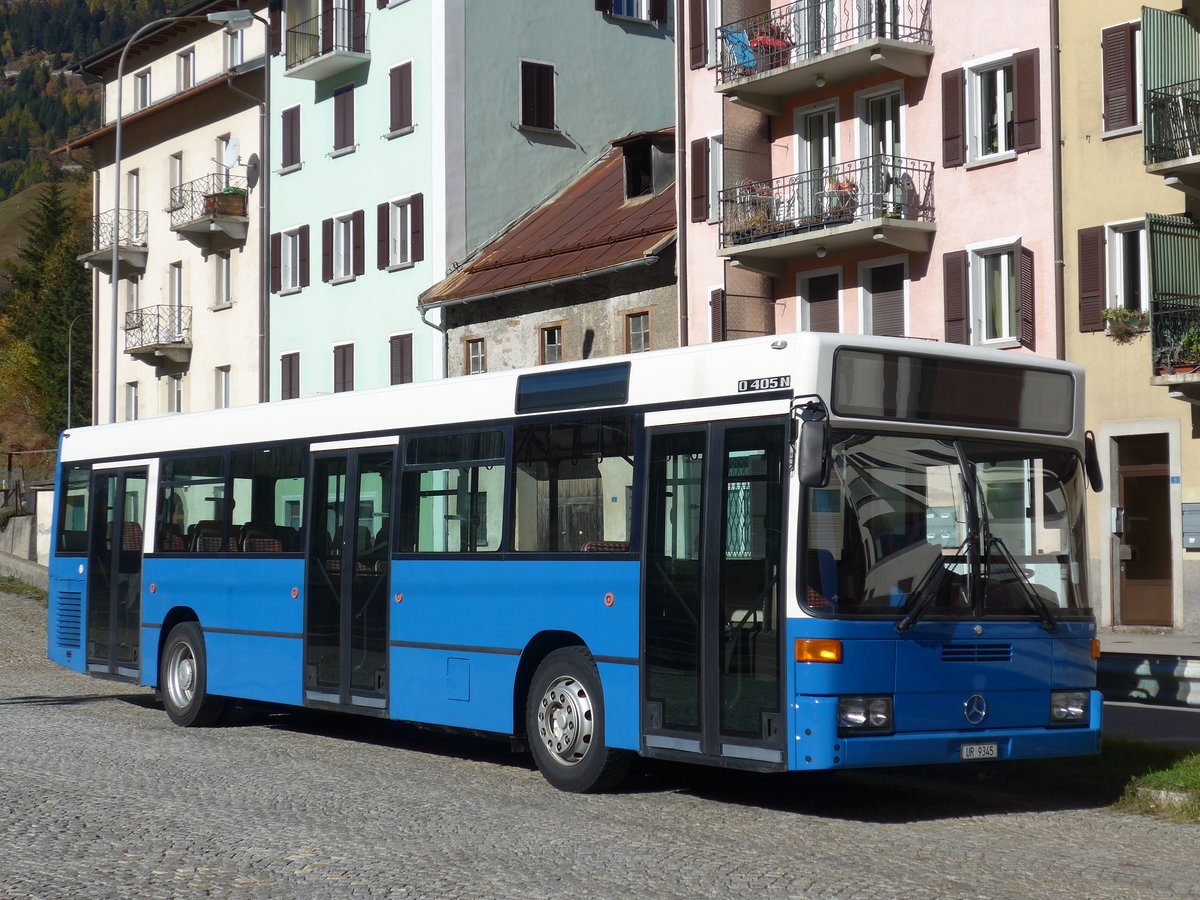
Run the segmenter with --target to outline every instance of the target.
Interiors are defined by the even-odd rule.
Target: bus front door
[[[780,592],[787,465],[786,421],[775,419],[754,422],[716,423],[700,426],[651,430],[643,614],[643,728],[646,753],[659,756],[720,758],[751,768],[777,768],[785,765],[781,664],[782,616]]]
[[[387,632],[391,510],[394,463],[391,447],[315,454],[308,528],[308,555],[306,583],[304,698],[307,705],[351,707],[358,711],[384,713],[387,708]]]
[[[87,595],[87,665],[89,673],[125,680],[137,680],[140,673],[141,594],[147,481],[147,468],[95,470],[92,479],[93,502],[89,536],[89,557]]]

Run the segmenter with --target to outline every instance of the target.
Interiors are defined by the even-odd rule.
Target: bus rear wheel
[[[603,696],[598,671],[591,655],[585,647],[565,647],[551,652],[539,665],[532,679],[526,705],[526,730],[536,764],[547,781],[556,788],[569,792],[598,792],[614,788],[626,776],[634,755],[629,751],[612,749],[606,745]]]
[[[159,683],[166,712],[173,723],[186,727],[202,727],[216,724],[223,718],[228,706],[227,698],[211,696],[207,691],[207,665],[204,638],[196,622],[187,621],[176,625],[171,631],[164,646],[161,658]]]

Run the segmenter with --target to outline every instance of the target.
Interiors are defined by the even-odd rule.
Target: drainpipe
[[[687,171],[686,104],[684,65],[686,60],[683,36],[685,16],[683,0],[676,0],[674,6],[675,26],[674,31],[676,53],[675,58],[676,77],[675,82],[676,193],[677,241],[676,267],[679,316],[679,346],[687,346],[689,342],[689,316],[687,227],[689,220],[687,213]]]
[[[1057,320],[1056,337],[1056,354],[1058,359],[1066,359],[1065,270],[1062,169],[1061,80],[1060,57],[1060,0],[1050,0],[1049,9],[1050,14],[1052,131],[1052,190],[1053,202],[1055,311]]]

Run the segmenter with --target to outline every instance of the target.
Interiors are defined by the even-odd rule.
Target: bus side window
[[[84,467],[77,466],[64,471],[62,478],[62,497],[59,512],[59,526],[57,540],[57,548],[59,553],[82,553],[87,551],[88,506],[90,490],[90,470]]]
[[[404,512],[400,525],[399,551],[429,553],[493,552],[500,549],[505,473],[503,431],[489,431],[417,437],[407,442],[402,490]]]

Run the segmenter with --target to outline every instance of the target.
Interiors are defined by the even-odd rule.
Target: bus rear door
[[[135,681],[140,673],[140,643],[143,549],[148,477],[146,467],[95,469],[92,481],[93,503],[88,542],[89,552],[87,595],[87,668],[91,674]]]

